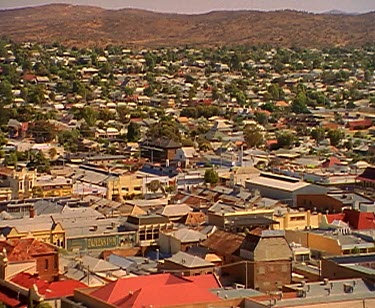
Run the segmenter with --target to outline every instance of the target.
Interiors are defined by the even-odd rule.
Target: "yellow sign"
[[[116,237],[112,237],[114,236],[110,237],[105,237],[89,238],[87,241],[87,247],[88,249],[95,248],[102,248],[115,247],[117,246],[117,242]]]

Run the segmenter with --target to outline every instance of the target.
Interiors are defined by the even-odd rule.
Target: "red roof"
[[[35,284],[38,288],[38,292],[46,298],[56,298],[68,296],[72,296],[74,294],[74,290],[80,288],[86,288],[87,286],[79,281],[73,280],[65,280],[49,283],[46,281],[39,279],[36,275],[32,275],[28,273],[20,273],[11,279],[12,282],[17,284],[22,287],[29,289]]]
[[[159,275],[142,276],[130,278],[124,278],[109,284],[91,293],[92,296],[116,306],[117,307],[162,307],[174,305],[220,301],[218,297],[209,291],[208,289],[220,287],[216,279],[213,275],[206,275],[199,277],[178,277],[171,274],[157,274]]]
[[[328,223],[332,223],[335,219],[336,220],[344,221],[345,215],[344,213],[340,213],[338,214],[328,214],[326,215],[327,221]]]
[[[334,167],[332,166],[337,165],[341,164],[341,161],[337,158],[333,156],[332,156],[322,164],[322,167],[325,168]]]
[[[26,239],[4,241],[0,241],[0,248],[1,250],[5,248],[7,252],[7,257],[10,262],[14,262],[23,261],[33,260],[35,256],[42,254],[46,254],[55,253],[56,250],[53,246],[31,238]]]
[[[372,120],[356,120],[358,121],[354,121],[348,122],[348,127],[351,129],[358,129],[362,128],[365,129],[371,127],[373,124]]]
[[[372,212],[362,212],[354,210],[346,210],[344,211],[345,215],[345,222],[346,222],[353,228],[357,230],[375,229],[375,214]]]

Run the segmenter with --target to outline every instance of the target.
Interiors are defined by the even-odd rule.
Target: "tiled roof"
[[[210,249],[220,254],[232,254],[238,249],[239,249],[245,237],[241,235],[223,231],[219,230],[210,235],[208,239],[201,243],[202,246]]]
[[[207,261],[197,256],[191,255],[191,254],[180,251],[179,252],[175,254],[171,257],[167,259],[166,260],[182,266],[184,267],[193,269],[194,268],[207,267],[214,266],[214,264]]]
[[[87,286],[79,281],[73,280],[68,280],[60,281],[49,283],[46,281],[39,279],[37,276],[26,273],[20,273],[11,279],[12,282],[17,284],[24,288],[29,289],[35,284],[38,288],[38,292],[46,298],[57,298],[67,296],[71,296],[74,294],[74,290],[80,288],[84,288]]]
[[[1,250],[5,248],[7,252],[7,257],[10,262],[27,261],[32,260],[35,255],[51,253],[55,253],[55,248],[47,244],[31,238],[27,239],[15,240],[4,241],[0,241],[0,248]]]

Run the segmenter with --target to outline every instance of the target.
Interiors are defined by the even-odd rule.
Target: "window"
[[[284,272],[288,272],[288,265],[282,265],[281,271]]]
[[[258,274],[264,274],[265,273],[265,269],[264,266],[259,266],[258,269]]]
[[[49,266],[49,262],[48,259],[45,259],[45,270],[48,270]]]

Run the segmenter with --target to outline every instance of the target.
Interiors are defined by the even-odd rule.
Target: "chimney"
[[[30,218],[34,218],[35,216],[35,210],[33,206],[29,208],[29,216]]]

